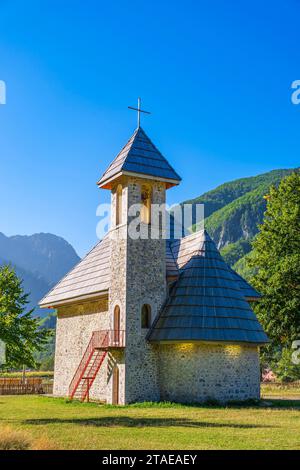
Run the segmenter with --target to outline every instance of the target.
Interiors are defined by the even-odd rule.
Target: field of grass
[[[34,377],[49,378],[49,379],[53,378],[55,372],[51,371],[26,371],[25,377],[28,378]],[[2,372],[0,373],[0,377],[7,378],[19,378],[23,377],[23,375],[22,371],[18,371],[20,372]]]
[[[62,449],[150,449],[154,450],[183,449],[300,449],[300,393],[297,400],[282,400],[271,398],[265,399],[257,406],[233,406],[228,407],[188,406],[169,404],[145,404],[117,407],[94,404],[84,404],[40,396],[0,396],[0,437],[2,428],[8,428],[14,431],[26,433],[33,441],[43,437],[51,448]]]
[[[297,383],[291,384],[263,384],[261,387],[261,393],[263,398],[290,398],[300,399],[300,384],[298,381]]]

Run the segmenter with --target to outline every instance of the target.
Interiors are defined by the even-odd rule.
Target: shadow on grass
[[[184,403],[163,401],[161,402],[139,402],[126,405],[121,407],[118,405],[105,404],[98,401],[86,403],[75,400],[70,400],[65,398],[51,397],[46,397],[40,394],[39,398],[55,403],[60,403],[63,405],[68,405],[74,407],[100,407],[103,409],[120,409],[125,410],[134,408],[147,409],[151,408],[156,409],[192,408],[211,409],[221,410],[226,408],[239,409],[250,409],[254,408],[256,409],[273,408],[300,409],[300,399],[288,397],[280,397],[264,396],[260,399],[253,399],[241,401],[234,400],[223,403],[211,399],[204,402],[194,403]]]
[[[265,408],[269,407],[285,409],[291,409],[300,410],[300,400],[298,399],[283,398],[263,397],[260,403],[259,407],[261,408]]]
[[[210,409],[223,410],[228,408],[237,409],[256,409],[273,408],[300,409],[300,400],[287,398],[278,398],[266,397],[259,400],[235,401],[231,401],[223,403],[213,400],[200,403],[188,403],[166,402],[147,402],[130,404],[122,407],[122,409],[126,409],[139,408],[143,409],[148,408],[168,408],[166,409],[175,408],[191,408]],[[103,408],[110,409],[119,409],[119,406],[111,405],[103,405]]]
[[[67,424],[73,424],[83,426],[106,427],[174,427],[197,428],[234,428],[239,429],[270,428],[275,426],[251,424],[219,423],[195,421],[182,418],[183,419],[153,418],[134,418],[124,416],[126,417],[113,417],[91,418],[59,419],[61,418],[37,419],[32,419],[24,420],[22,424],[29,425]]]

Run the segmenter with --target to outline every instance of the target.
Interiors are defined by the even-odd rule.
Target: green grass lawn
[[[288,399],[289,398],[300,399],[300,385],[298,381],[297,383],[291,384],[263,384],[261,387],[261,391],[262,397],[273,398],[284,398]]]
[[[259,406],[240,407],[236,406],[227,407],[189,406],[166,404],[153,404],[133,405],[125,407],[116,407],[93,404],[84,404],[40,396],[0,396],[0,429],[8,426],[12,429],[28,433],[34,440],[42,436],[50,441],[52,448],[63,449],[209,449],[300,449],[300,394],[297,400],[285,400],[273,399],[263,400]]]

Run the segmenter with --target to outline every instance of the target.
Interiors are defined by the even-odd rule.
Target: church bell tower
[[[164,303],[167,295],[166,276],[166,248],[165,231],[162,226],[162,219],[156,215],[166,202],[166,190],[180,183],[180,178],[141,128],[138,121],[138,128],[108,168],[98,183],[99,187],[111,190],[111,217],[110,242],[111,252],[110,256],[111,272],[109,295],[110,326],[118,337],[118,331],[125,333],[125,351],[115,353],[112,359],[112,371],[109,385],[108,402],[114,403],[115,386],[114,381],[117,376],[119,404],[124,404],[140,401],[159,401],[159,393],[156,346],[149,343],[146,338],[150,328]]]

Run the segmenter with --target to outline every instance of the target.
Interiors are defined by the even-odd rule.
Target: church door
[[[113,383],[112,400],[112,404],[115,405],[119,404],[119,369],[117,365],[115,365],[113,371]]]
[[[116,345],[119,344],[120,336],[120,310],[119,306],[116,306],[114,309],[114,334],[114,342]]]

